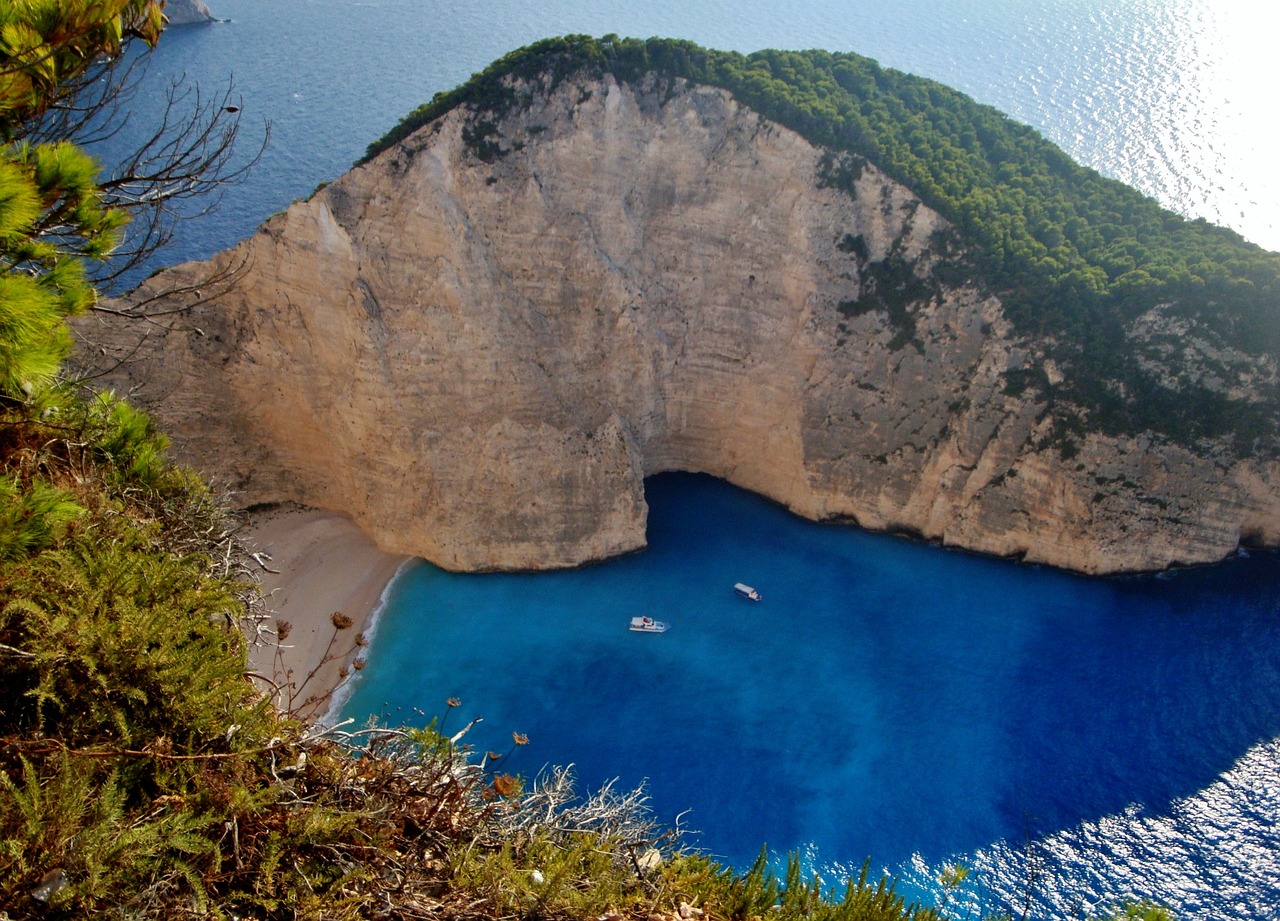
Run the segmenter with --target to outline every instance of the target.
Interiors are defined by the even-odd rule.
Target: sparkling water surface
[[[532,774],[544,763],[574,762],[585,785],[617,776],[629,784],[646,778],[656,810],[701,831],[700,846],[739,865],[765,845],[778,852],[798,849],[831,879],[869,857],[927,895],[939,863],[960,854],[976,868],[964,910],[1021,910],[1030,879],[1035,917],[1081,917],[1099,900],[1150,894],[1173,904],[1183,919],[1280,920],[1280,723],[1277,685],[1278,557],[1269,553],[1163,578],[1092,581],[797,520],[766,502],[702,478],[663,477],[650,483],[652,549],[605,565],[557,575],[459,577],[420,565],[397,582],[375,638],[371,664],[346,710],[409,719],[458,694],[468,715],[484,715],[474,741],[505,752],[512,730],[531,736],[507,766]],[[233,76],[243,109],[246,142],[269,120],[272,142],[248,182],[227,190],[221,210],[180,227],[178,242],[151,266],[207,256],[249,235],[263,219],[341,173],[406,112],[517,46],[563,32],[674,36],[745,53],[763,47],[845,49],[950,84],[1035,126],[1082,162],[1136,185],[1178,212],[1229,225],[1257,244],[1280,250],[1280,175],[1274,98],[1280,7],[1236,0],[653,0],[643,3],[398,0],[208,0],[223,24],[171,30],[158,47],[129,127],[98,152],[106,162],[145,131],[170,80],[185,73],[208,93]],[[643,612],[672,621],[663,636],[629,634],[626,619]],[[756,581],[767,601],[753,606],[731,595],[734,580]]]

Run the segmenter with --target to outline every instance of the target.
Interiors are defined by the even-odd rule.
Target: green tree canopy
[[[73,98],[83,78],[105,59],[117,57],[132,37],[154,44],[162,26],[161,0],[14,0],[0,5],[0,147],[0,394],[12,397],[30,393],[49,383],[71,348],[64,320],[92,305],[96,294],[86,278],[85,261],[108,257],[117,244],[128,214],[104,201],[98,183],[98,164],[69,141],[31,141],[43,117]]]

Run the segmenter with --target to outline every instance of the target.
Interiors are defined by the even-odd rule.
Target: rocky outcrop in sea
[[[165,4],[164,13],[169,25],[187,25],[204,23],[217,21],[205,4],[199,0],[168,0]]]

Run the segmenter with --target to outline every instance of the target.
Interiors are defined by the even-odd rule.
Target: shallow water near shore
[[[444,713],[446,697],[462,699],[446,729],[483,717],[468,737],[477,750],[509,751],[512,731],[530,735],[502,768],[533,776],[546,764],[573,763],[585,790],[617,777],[627,787],[645,781],[658,817],[702,832],[692,842],[737,867],[750,864],[763,844],[777,854],[800,850],[825,875],[855,872],[865,859],[902,877],[907,891],[927,896],[936,865],[959,854],[984,871],[970,896],[991,911],[1016,898],[1030,859],[1040,868],[1039,904],[1062,911],[1115,896],[1182,897],[1183,917],[1194,917],[1202,898],[1215,917],[1265,918],[1265,906],[1280,904],[1280,801],[1275,744],[1280,734],[1280,571],[1275,553],[1255,553],[1216,567],[1148,577],[1094,580],[796,518],[774,504],[708,477],[682,474],[649,479],[650,547],[642,553],[572,572],[455,576],[424,563],[405,570],[388,593],[369,658],[342,715],[414,723]],[[1196,891],[1166,854],[1155,878],[1142,882],[1137,851],[1164,843],[1190,855],[1185,872],[1244,890],[1235,910]],[[630,633],[628,619],[643,613],[671,623],[665,635]],[[757,586],[766,600],[751,604],[731,591],[739,579]],[[1099,847],[1125,830],[1143,847]]]

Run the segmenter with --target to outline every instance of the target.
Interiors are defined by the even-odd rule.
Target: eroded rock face
[[[164,13],[169,25],[189,25],[216,21],[209,9],[201,0],[168,0],[165,4]]]
[[[215,270],[246,263],[237,284],[138,346],[138,323],[92,320],[83,331],[102,357],[129,356],[111,378],[160,419],[184,459],[237,490],[244,503],[290,500],[349,513],[388,551],[417,554],[453,570],[573,566],[644,545],[643,476],[674,469],[711,473],[782,502],[800,514],[913,533],[949,544],[1091,572],[1142,570],[1222,558],[1243,539],[1280,543],[1280,464],[1198,454],[1148,438],[1089,437],[1069,459],[1048,441],[1051,423],[1034,394],[1009,386],[1011,369],[1058,373],[1032,343],[1014,338],[998,301],[963,283],[945,221],[871,165],[845,163],[844,189],[833,181],[833,158],[711,88],[639,89],[571,79],[491,125],[459,108],[265,224],[254,237],[209,263],[179,266],[148,281],[133,302],[170,288],[216,293]]]

